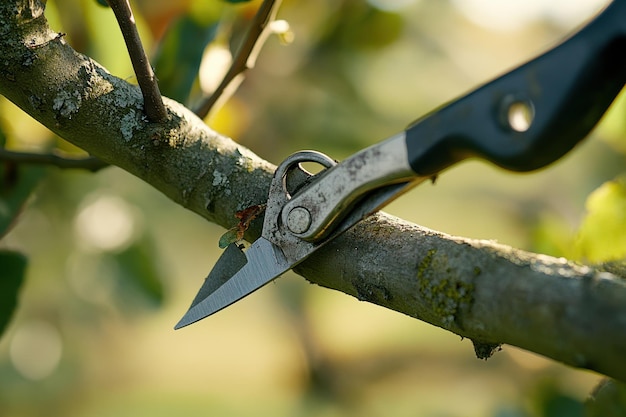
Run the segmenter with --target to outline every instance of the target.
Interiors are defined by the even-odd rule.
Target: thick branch
[[[331,243],[298,268],[297,272],[313,282],[398,311],[447,329],[486,346],[503,343],[519,346],[573,366],[591,369],[626,381],[626,280],[563,260],[526,253],[490,242],[451,237],[381,214],[360,224]],[[171,199],[210,220],[228,228],[236,224],[235,211],[265,202],[274,166],[233,142],[212,131],[187,109],[169,100],[165,102],[170,118],[164,125],[151,124],[142,117],[142,97],[139,89],[111,75],[91,60],[75,52],[48,28],[40,9],[30,9],[36,2],[23,0],[18,7],[0,4],[0,28],[7,28],[0,40],[3,65],[0,69],[0,92],[28,113],[62,137],[101,159],[129,171],[168,195]],[[259,237],[260,222],[256,221],[249,230],[248,239]]]

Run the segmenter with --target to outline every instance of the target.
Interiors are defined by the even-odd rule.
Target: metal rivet
[[[312,221],[310,212],[306,208],[300,207],[295,207],[289,212],[287,220],[287,226],[292,233],[298,234],[306,232],[309,228]]]

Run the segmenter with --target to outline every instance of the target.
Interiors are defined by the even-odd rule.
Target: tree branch
[[[501,343],[512,344],[576,367],[590,369],[626,381],[626,281],[614,275],[546,256],[531,254],[493,243],[449,236],[380,213],[356,226],[317,252],[295,271],[312,282],[403,313],[472,339],[480,350],[487,351]],[[211,221],[228,228],[237,224],[235,212],[265,202],[274,167],[239,145],[211,130],[189,110],[170,100],[164,101],[170,118],[163,125],[148,123],[141,115],[142,97],[137,88],[111,75],[90,59],[75,52],[46,25],[41,4],[32,0],[0,3],[0,52],[4,59],[0,73],[0,93],[62,137],[107,162],[118,166],[143,179],[178,203]],[[251,240],[260,236],[261,219],[253,221],[245,237]],[[43,45],[35,50],[26,46],[33,42]]]
[[[163,103],[157,80],[143,47],[135,22],[131,7],[128,0],[107,0],[116,17],[119,26],[124,38],[129,54],[144,100],[144,110],[150,121],[157,123],[165,121],[167,113]]]
[[[94,157],[72,158],[61,155],[56,152],[48,154],[25,152],[20,152],[10,151],[0,147],[0,161],[11,161],[23,164],[28,164],[49,165],[64,169],[84,169],[93,172],[97,171],[108,166],[108,164]]]
[[[281,2],[281,0],[264,0],[256,14],[252,22],[243,42],[238,51],[229,69],[217,88],[211,95],[201,99],[194,112],[197,115],[201,118],[205,118],[219,100],[225,100],[227,92],[234,90],[240,84],[236,80],[241,78],[244,72],[254,67],[256,59],[264,42],[267,38],[269,25],[274,19]]]

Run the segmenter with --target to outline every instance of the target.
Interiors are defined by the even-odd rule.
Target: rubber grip
[[[419,176],[434,175],[453,164],[467,158],[474,157],[485,159],[503,168],[514,171],[530,171],[546,166],[566,154],[593,129],[626,82],[626,0],[615,0],[600,14],[577,33],[556,47],[508,73],[482,86],[458,100],[431,113],[406,128],[406,142],[410,166]]]

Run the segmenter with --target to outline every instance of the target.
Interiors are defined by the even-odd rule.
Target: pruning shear
[[[321,247],[410,188],[437,175],[446,168],[467,158],[478,157],[508,170],[522,172],[544,167],[566,154],[592,130],[626,83],[626,0],[614,0],[586,26],[561,44],[528,62],[416,121],[402,132],[384,141],[360,151],[339,163],[317,151],[302,151],[291,155],[278,166],[270,186],[261,237],[244,251],[235,243],[228,246],[205,281],[186,314],[174,328],[181,328],[215,313],[248,295],[300,263]],[[319,163],[324,169],[316,175],[308,173],[301,165],[306,162]]]

